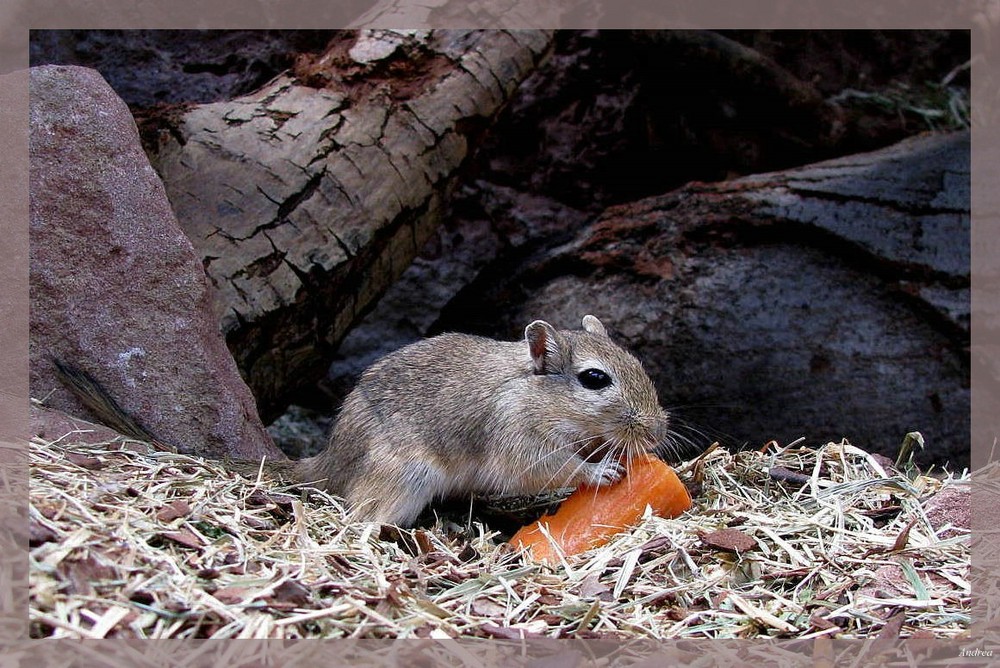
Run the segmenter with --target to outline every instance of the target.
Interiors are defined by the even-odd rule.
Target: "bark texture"
[[[154,160],[182,226],[195,245],[217,294],[223,331],[266,421],[283,411],[291,394],[324,375],[337,344],[354,322],[410,263],[439,221],[441,202],[470,149],[469,145],[546,53],[552,36],[543,31],[374,31],[339,34],[321,57],[305,59],[251,96],[191,108],[163,132]]]

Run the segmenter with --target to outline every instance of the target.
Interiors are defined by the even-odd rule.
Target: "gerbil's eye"
[[[599,390],[608,387],[612,382],[611,376],[599,369],[591,368],[581,371],[578,375],[578,379],[583,386],[590,390]]]

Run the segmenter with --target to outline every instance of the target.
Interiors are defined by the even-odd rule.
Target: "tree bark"
[[[251,96],[190,108],[164,129],[153,159],[181,225],[199,253],[216,292],[223,331],[240,368],[257,399],[261,415],[267,422],[284,410],[292,394],[322,377],[342,336],[409,263],[438,222],[441,203],[479,133],[485,130],[516,88],[547,53],[552,35],[543,31],[372,31],[340,33],[321,57],[301,62]]]

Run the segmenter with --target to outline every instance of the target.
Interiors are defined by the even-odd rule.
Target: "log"
[[[320,57],[306,58],[254,94],[224,102],[196,106],[164,122],[152,159],[181,225],[199,253],[216,294],[221,324],[230,348],[267,422],[282,412],[294,394],[323,376],[341,338],[411,261],[438,222],[443,199],[479,135],[549,50],[552,33],[541,31],[501,31],[374,30],[340,32]]]

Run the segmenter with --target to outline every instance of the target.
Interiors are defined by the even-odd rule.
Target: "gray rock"
[[[254,400],[222,338],[204,271],[189,242],[178,226],[161,183],[140,146],[136,128],[128,109],[97,72],[85,68],[48,66],[31,69],[30,148],[30,293],[31,299],[30,390],[49,407],[93,419],[54,375],[52,358],[66,361],[94,376],[114,399],[159,439],[181,450],[211,457],[280,457],[257,416]]]

